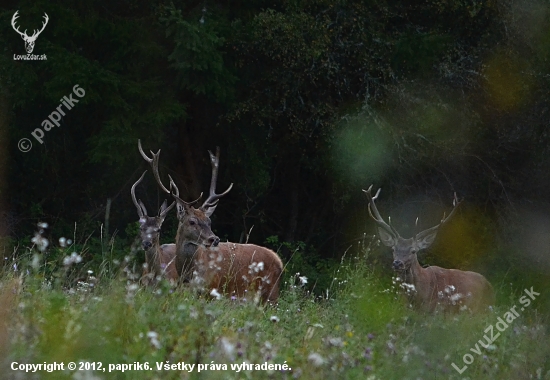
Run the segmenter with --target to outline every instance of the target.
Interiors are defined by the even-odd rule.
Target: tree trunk
[[[183,188],[179,183],[180,191],[180,198],[190,201],[190,200],[195,199],[200,195],[201,191],[200,181],[197,175],[195,158],[196,156],[196,142],[190,140],[195,135],[193,128],[187,121],[183,121],[179,126],[178,135],[178,143],[179,151],[177,154],[178,160],[177,167],[177,171],[183,180]]]
[[[7,208],[6,210],[7,202],[6,197],[8,188],[7,177],[7,171],[8,153],[10,150],[8,146],[8,136],[9,114],[9,101],[7,95],[0,93],[0,151],[4,153],[0,155],[0,252],[3,256],[5,250],[4,243],[6,239],[4,239],[8,233],[8,228],[6,220]]]
[[[295,159],[291,161],[289,168],[289,172],[287,180],[286,180],[289,185],[290,194],[289,195],[290,202],[290,206],[287,230],[285,236],[285,241],[291,243],[295,241],[298,224],[299,210],[300,181],[300,167],[299,160]]]

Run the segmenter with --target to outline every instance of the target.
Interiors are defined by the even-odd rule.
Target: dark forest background
[[[136,235],[137,214],[130,197],[130,188],[148,166],[137,153],[138,138],[147,150],[161,150],[161,173],[173,177],[186,201],[209,189],[210,167],[207,150],[221,149],[218,190],[236,184],[213,214],[214,231],[224,240],[262,244],[279,251],[285,262],[292,258],[292,267],[323,283],[331,280],[322,276],[347,252],[355,254],[371,242],[374,229],[361,188],[382,187],[378,208],[406,237],[435,224],[450,210],[454,191],[462,201],[459,211],[421,261],[446,267],[478,270],[490,279],[500,273],[515,279],[545,274],[550,268],[550,5],[545,1],[498,0],[248,1],[3,1],[0,9],[0,206],[5,257],[9,257],[13,245],[28,245],[39,220],[48,223],[52,242],[61,236],[73,237],[78,244],[110,241],[115,254],[124,255]],[[31,135],[77,84],[87,93],[62,120],[61,125],[45,133],[42,146]],[[25,54],[24,43],[9,23],[18,9],[20,30],[39,28],[45,11],[50,21],[37,40],[33,54],[47,54],[47,61],[14,61],[13,54]],[[164,198],[150,172],[137,192],[150,211],[158,209]],[[163,231],[163,242],[173,241],[176,227],[175,213],[170,215]],[[371,253],[372,261],[391,265],[388,250],[375,248]],[[34,143],[31,152],[18,151],[17,141],[27,137]],[[84,259],[93,260],[102,255],[90,248]]]

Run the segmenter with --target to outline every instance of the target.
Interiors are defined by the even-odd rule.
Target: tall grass
[[[135,250],[129,249],[128,258],[117,260],[107,256],[94,267],[72,255],[73,246],[63,248],[29,249],[18,254],[18,259],[5,266],[0,278],[0,378],[5,379],[288,379],[523,379],[550,379],[549,316],[539,311],[536,298],[489,347],[480,349],[479,355],[471,351],[483,336],[487,327],[496,323],[512,305],[517,304],[523,290],[512,286],[507,297],[487,315],[475,316],[465,313],[457,315],[425,315],[409,309],[395,284],[367,264],[364,256],[344,259],[334,272],[332,284],[319,298],[307,290],[307,273],[287,276],[277,307],[235,300],[206,298],[185,287],[174,288],[164,281],[153,289],[139,286],[139,266],[132,266]],[[67,362],[101,362],[105,371],[73,371],[25,373],[11,370],[11,363]],[[235,372],[230,364],[262,363],[287,364],[288,370],[256,370]],[[108,364],[129,364],[148,362],[152,370],[109,372]],[[173,364],[182,362],[195,365],[193,372],[177,370],[157,370],[156,363]],[[452,362],[462,369],[464,354],[472,354],[473,362],[460,375],[452,366]],[[226,364],[227,371],[210,369],[210,364]],[[197,364],[206,364],[208,368],[198,373]],[[535,289],[544,297],[548,297],[544,289]]]

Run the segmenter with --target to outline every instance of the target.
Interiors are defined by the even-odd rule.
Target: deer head
[[[211,222],[210,218],[217,206],[219,199],[228,193],[232,189],[233,183],[224,193],[218,194],[215,192],[219,162],[219,147],[215,156],[209,151],[212,168],[212,175],[209,196],[199,208],[192,207],[203,196],[192,202],[186,202],[179,198],[179,191],[172,178],[169,175],[170,183],[170,191],[162,184],[158,170],[158,165],[160,149],[156,154],[151,151],[152,158],[148,157],[142,149],[140,141],[138,139],[138,148],[142,156],[152,167],[157,182],[163,191],[172,195],[177,205],[177,215],[179,222],[176,244],[181,245],[180,242],[188,242],[199,246],[212,247],[216,247],[219,243],[220,239],[211,231]]]
[[[48,14],[44,13],[44,20],[41,30],[36,30],[35,28],[33,35],[29,37],[26,33],[26,29],[24,32],[20,32],[18,27],[16,27],[16,20],[19,16],[17,10],[12,17],[11,24],[13,28],[16,32],[20,34],[25,43],[25,48],[28,54],[32,53],[35,45],[35,41],[47,25],[49,19]]]
[[[147,209],[141,200],[137,200],[135,194],[135,189],[137,186],[143,179],[147,171],[146,170],[131,188],[131,195],[135,206],[136,206],[139,218],[141,239],[144,250],[148,250],[159,242],[161,227],[169,211],[175,206],[175,201],[168,207],[166,199],[162,204],[159,211],[158,216],[154,216],[152,217],[148,216]]]
[[[378,232],[381,242],[385,245],[392,248],[393,252],[393,269],[400,272],[404,271],[408,271],[412,264],[417,262],[417,253],[422,250],[428,248],[434,241],[440,226],[447,222],[455,212],[460,202],[458,200],[455,192],[453,203],[453,209],[447,218],[443,214],[443,218],[439,224],[423,231],[419,233],[414,237],[406,239],[401,237],[394,227],[384,221],[376,207],[375,202],[379,195],[381,189],[380,188],[373,197],[371,193],[372,185],[367,190],[363,190],[369,200],[368,209],[370,215],[378,225]]]

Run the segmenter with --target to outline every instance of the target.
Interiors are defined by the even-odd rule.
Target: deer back
[[[198,247],[193,262],[193,280],[208,290],[216,289],[227,295],[245,299],[250,292],[259,292],[260,297],[263,302],[276,302],[279,295],[279,284],[283,268],[282,261],[276,253],[267,248],[251,244],[239,244],[227,242],[211,248]]]
[[[424,275],[417,278],[418,306],[423,309],[432,312],[439,308],[447,312],[457,312],[461,310],[468,309],[474,312],[488,311],[488,305],[493,305],[495,300],[493,288],[484,276],[478,273],[470,271],[463,271],[455,269],[447,269],[436,266],[431,266],[423,269]]]

